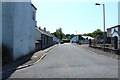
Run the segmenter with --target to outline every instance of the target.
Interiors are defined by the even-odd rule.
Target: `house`
[[[89,40],[89,39],[93,40],[94,38],[90,36],[82,36],[83,38]]]
[[[78,35],[74,37],[69,41],[72,43],[77,43],[81,41],[79,40],[83,40],[83,37],[81,35]]]
[[[112,41],[113,43],[112,38],[116,36],[118,40],[117,41],[118,47],[120,50],[120,25],[116,25],[118,26],[114,26],[112,27],[107,29],[107,37],[111,37],[111,43]]]
[[[89,36],[82,36],[84,39],[79,42],[86,43],[88,44],[89,43],[89,39],[94,40],[94,38]]]
[[[0,61],[2,61],[2,2],[0,2]],[[0,67],[0,71],[1,71],[0,74],[2,73],[2,67]],[[0,66],[2,65],[0,62]],[[0,78],[2,77],[1,75]]]
[[[2,2],[0,2],[0,56],[2,52],[1,53],[2,47]]]
[[[29,2],[3,2],[2,5],[2,39],[3,51],[2,56],[3,54],[3,59],[4,61],[4,57],[10,58],[11,61],[13,61],[21,57],[29,54],[35,51],[35,33],[36,17],[36,10],[37,10],[35,6]]]
[[[70,40],[70,42],[75,43],[80,42],[85,43],[89,43],[89,39],[93,40],[95,38],[88,36],[84,36],[78,35],[74,37]]]
[[[57,44],[60,43],[60,40],[53,34],[52,33],[53,39],[53,44]]]
[[[40,28],[35,27],[35,41],[36,51],[40,50],[41,48],[42,50],[42,44],[41,46],[42,41],[41,37],[41,33],[39,29]]]
[[[36,50],[44,49],[53,45],[53,38],[52,34],[47,33],[44,27],[44,30],[41,29],[37,27],[35,27],[35,40],[36,46]]]

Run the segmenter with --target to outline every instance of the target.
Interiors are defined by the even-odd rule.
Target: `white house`
[[[73,37],[70,41],[71,43],[75,43],[79,41],[79,37],[77,36]]]
[[[0,61],[2,61],[2,2],[0,2]],[[0,62],[0,79],[2,79],[2,62]]]
[[[90,39],[93,40],[94,38],[90,36],[81,36],[85,39],[89,39],[88,40]]]
[[[53,44],[59,43],[61,41],[53,34],[52,33],[53,39]]]
[[[114,26],[112,27],[107,29],[107,37],[115,37],[115,35],[118,39],[118,47],[120,50],[120,25],[116,25],[118,26]]]
[[[82,42],[83,43],[89,43],[89,39],[93,40],[95,38],[88,36],[84,36],[78,35],[74,37],[69,41],[72,43]]]
[[[10,58],[10,59],[14,61],[15,60],[32,52],[34,52],[35,48],[35,31],[36,17],[35,19],[36,10],[35,6],[29,2],[3,2],[2,5],[2,38],[3,36],[2,41],[3,47],[5,47],[5,51],[7,48],[7,50],[9,54],[8,54]],[[3,51],[3,55],[5,54]]]
[[[2,52],[1,50],[3,49],[1,49],[2,47],[2,2],[0,2],[0,56]]]

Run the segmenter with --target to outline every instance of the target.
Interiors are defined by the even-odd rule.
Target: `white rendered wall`
[[[0,2],[0,46],[1,48],[2,40],[2,2]]]
[[[13,56],[14,54],[13,58],[14,56],[13,60],[15,60],[20,57],[24,56],[35,50],[35,26],[34,28],[35,24],[35,21],[32,20],[32,7],[30,2],[24,2],[20,3],[20,2],[17,3],[18,2],[14,3],[14,47]]]
[[[2,79],[2,2],[0,2],[0,80]]]
[[[9,48],[9,53],[11,60],[13,56],[13,41],[14,43],[13,38],[13,30],[14,32],[13,26],[14,22],[13,21],[14,16],[13,11],[14,7],[13,9],[14,6],[13,3],[7,2],[2,2],[2,43],[7,49],[8,50]]]

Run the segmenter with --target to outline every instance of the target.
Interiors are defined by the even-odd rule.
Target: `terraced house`
[[[36,50],[39,50],[44,49],[53,45],[53,38],[52,34],[47,33],[45,29],[43,29],[43,30],[37,27],[35,27],[35,38],[36,42],[35,40],[36,46]]]

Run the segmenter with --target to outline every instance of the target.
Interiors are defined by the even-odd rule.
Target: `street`
[[[92,54],[92,53],[73,44],[69,43],[64,43],[66,44],[58,44],[55,48],[48,52],[46,57],[42,60],[36,64],[32,66],[18,70],[17,70],[11,74],[10,78],[118,78],[118,60],[113,59],[102,56]]]

